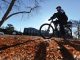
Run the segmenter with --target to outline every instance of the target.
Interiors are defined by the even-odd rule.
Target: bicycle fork
[[[47,31],[48,33],[50,30],[50,26],[49,24]]]

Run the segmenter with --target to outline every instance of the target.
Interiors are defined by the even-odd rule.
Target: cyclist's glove
[[[51,19],[48,19],[49,22]]]

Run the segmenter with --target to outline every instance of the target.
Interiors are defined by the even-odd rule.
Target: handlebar
[[[48,21],[55,21],[59,19],[56,18],[54,19],[48,19]]]
[[[53,19],[48,19],[48,21],[52,20]]]

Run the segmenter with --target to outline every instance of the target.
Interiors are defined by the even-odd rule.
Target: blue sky
[[[61,5],[63,9],[66,13],[70,21],[70,19],[76,20],[80,20],[80,14],[79,16],[80,12],[80,0],[47,0],[45,1],[40,3],[41,7],[37,10],[33,11],[32,13],[28,15],[29,14],[23,15],[25,17],[22,18],[22,15],[16,15],[8,19],[3,25],[4,26],[6,26],[8,24],[13,24],[16,30],[21,31],[19,30],[23,31],[23,29],[29,27],[33,27],[39,29],[40,26],[44,23],[48,22],[48,19],[56,12],[56,8],[55,10],[56,6],[60,5],[60,7]]]

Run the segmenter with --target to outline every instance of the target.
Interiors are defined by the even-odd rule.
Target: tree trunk
[[[12,9],[12,7],[13,7],[16,0],[12,0],[7,10],[2,18],[0,22],[0,28],[5,21],[6,21],[6,17],[8,16]]]

